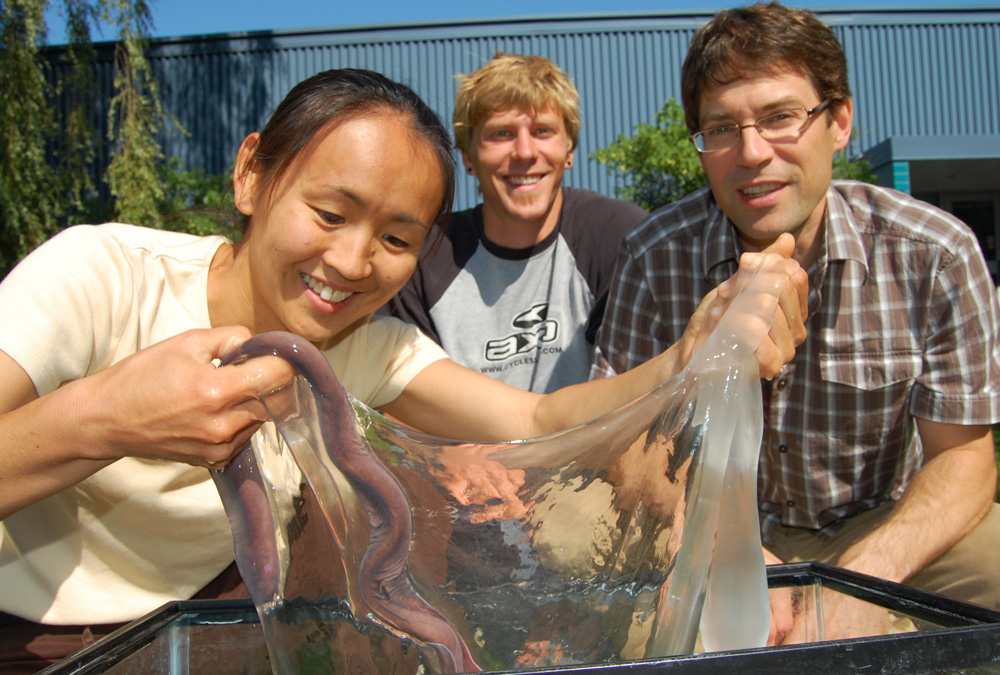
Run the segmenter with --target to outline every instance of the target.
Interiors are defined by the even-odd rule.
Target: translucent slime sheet
[[[213,472],[234,533],[237,562],[260,615],[274,672],[468,672],[616,661],[693,652],[699,627],[707,650],[764,646],[769,629],[769,608],[756,508],[756,470],[762,427],[759,375],[753,352],[765,336],[776,309],[779,286],[773,273],[760,271],[743,280],[717,326],[682,373],[637,400],[588,423],[549,436],[506,443],[473,444],[429,436],[398,425],[345,394],[321,353],[289,333],[266,333],[253,338],[231,359],[277,353],[300,372],[291,385],[265,398],[273,420],[271,449],[248,448],[223,471]]]

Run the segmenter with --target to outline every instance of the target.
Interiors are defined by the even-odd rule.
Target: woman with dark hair
[[[371,314],[407,282],[430,226],[448,217],[454,187],[454,163],[447,134],[434,113],[408,88],[369,71],[337,70],[318,74],[293,88],[262,132],[250,134],[239,148],[233,182],[236,207],[246,216],[246,233],[238,245],[216,236],[199,237],[120,224],[70,227],[26,258],[0,286],[0,554],[0,665],[35,669],[82,647],[88,640],[173,600],[240,593],[232,570],[233,545],[226,517],[207,467],[222,467],[256,433],[268,416],[258,398],[289,381],[289,365],[274,357],[218,368],[218,358],[254,334],[277,329],[294,333],[320,347],[346,389],[361,401],[433,434],[479,440],[526,438],[585,421],[634,398],[678,372],[719,303],[712,296],[692,322],[690,339],[628,374],[542,396],[514,389],[449,361],[441,349],[411,326]],[[797,314],[804,284],[785,252],[756,259],[774,275],[774,293]],[[758,355],[764,374],[773,373],[792,355],[795,330],[780,314]]]

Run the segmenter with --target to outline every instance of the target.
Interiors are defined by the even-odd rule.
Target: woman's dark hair
[[[448,132],[435,112],[408,86],[395,82],[376,72],[358,69],[335,69],[318,73],[294,86],[277,107],[263,130],[245,170],[255,170],[258,174],[257,187],[263,195],[274,190],[300,151],[310,143],[317,134],[333,125],[349,121],[370,113],[391,112],[403,114],[411,120],[414,134],[430,143],[438,159],[445,187],[443,201],[434,222],[444,225],[449,217],[455,190],[455,161]]]
[[[830,28],[809,11],[786,8],[775,1],[721,11],[708,23],[695,33],[682,69],[681,81],[682,99],[688,130],[693,133],[699,130],[700,98],[704,89],[729,83],[747,76],[775,74],[791,70],[812,79],[822,100],[842,103],[850,98],[846,57],[840,44]]]

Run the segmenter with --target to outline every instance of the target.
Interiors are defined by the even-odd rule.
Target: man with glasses
[[[710,186],[652,214],[624,240],[599,341],[593,376],[625,371],[677,341],[700,298],[734,273],[740,253],[761,250],[786,231],[796,238],[795,258],[809,274],[808,337],[780,375],[763,383],[765,428],[759,466],[758,491],[762,536],[772,561],[818,560],[1000,609],[1000,513],[993,502],[997,478],[991,425],[1000,421],[1000,362],[996,292],[973,233],[953,216],[898,192],[866,184],[832,179],[832,157],[850,141],[853,113],[844,52],[830,29],[812,14],[769,3],[723,11],[695,34],[681,76],[686,119]],[[845,620],[830,636],[879,632],[879,628]]]

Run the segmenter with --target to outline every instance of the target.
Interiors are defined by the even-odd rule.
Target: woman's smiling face
[[[430,143],[416,134],[408,117],[394,112],[356,117],[323,130],[297,156],[272,192],[261,188],[253,171],[235,182],[236,204],[251,219],[243,247],[249,263],[249,291],[253,313],[251,329],[256,333],[268,330],[287,330],[318,344],[327,341],[377,309],[397,293],[413,273],[421,247],[444,199],[445,184],[440,163]],[[249,152],[254,144],[245,142],[239,153]]]

